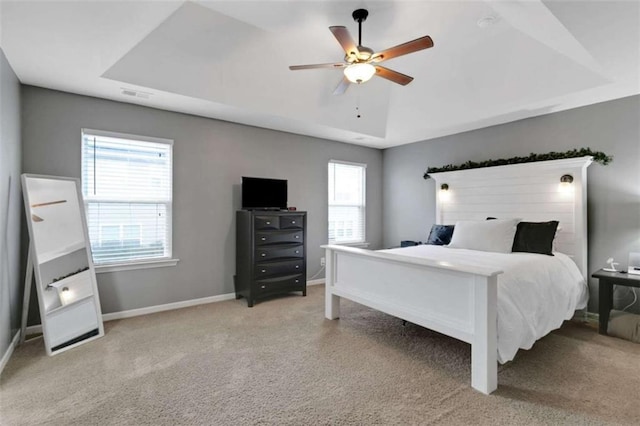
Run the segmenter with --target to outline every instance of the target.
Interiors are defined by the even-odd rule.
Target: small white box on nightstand
[[[640,275],[640,253],[638,252],[632,252],[629,254],[628,273],[632,274],[636,274]]]

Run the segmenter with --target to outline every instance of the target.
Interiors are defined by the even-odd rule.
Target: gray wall
[[[320,245],[326,242],[327,204],[327,163],[330,158],[367,163],[367,238],[374,248],[397,245],[401,239],[424,240],[434,219],[434,182],[421,177],[427,167],[461,162],[587,147],[614,155],[614,163],[605,167],[595,163],[589,169],[589,271],[595,271],[612,255],[625,265],[629,251],[640,251],[640,96],[632,97],[380,151],[356,146],[192,116],[27,86],[22,87],[23,172],[80,177],[80,129],[84,127],[174,139],[174,255],[182,260],[176,267],[98,274],[101,302],[106,313],[233,292],[234,256],[234,212],[240,204],[240,177],[244,175],[289,179],[289,204],[309,212],[309,277],[319,270]],[[590,311],[597,310],[597,286],[592,279]],[[616,292],[616,308],[631,299],[625,291]],[[39,322],[32,308],[30,323]]]
[[[20,178],[21,170],[20,106],[20,84],[3,52],[0,48],[0,358],[4,355],[20,325],[22,287],[20,279],[20,240],[19,236],[22,212],[21,207],[22,203]]]
[[[431,140],[384,150],[383,200],[384,246],[396,245],[404,239],[425,241],[435,216],[435,185],[433,179],[425,180],[421,177],[428,167],[517,156],[586,147],[613,155],[615,159],[608,167],[593,163],[588,169],[588,214],[589,268],[590,274],[604,266],[606,259],[612,256],[626,268],[629,251],[640,252],[640,95],[622,99]],[[615,293],[615,308],[621,308],[633,299],[626,289]],[[589,306],[590,311],[597,311],[597,281],[590,279],[591,300]],[[633,307],[640,311],[640,301]]]
[[[367,240],[377,249],[382,241],[382,152],[378,150],[138,106],[27,86],[23,86],[22,94],[23,172],[76,177],[80,177],[81,127],[174,139],[174,183],[173,250],[180,262],[174,267],[98,274],[98,283],[103,312],[107,313],[234,292],[232,276],[235,272],[235,210],[240,207],[240,187],[241,175],[289,179],[289,205],[308,212],[308,272],[310,277],[320,270],[321,244],[327,243],[327,164],[330,159],[367,163]],[[40,322],[32,314],[30,322]]]

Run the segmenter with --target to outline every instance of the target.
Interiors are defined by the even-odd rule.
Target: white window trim
[[[109,137],[123,139],[131,139],[145,142],[162,143],[168,144],[173,146],[174,142],[172,139],[170,139],[131,134],[116,132],[99,130],[86,128],[82,128],[82,133],[89,133],[96,136]]]
[[[366,175],[367,163],[362,163],[339,160],[331,159],[330,158],[329,163],[341,164],[357,166],[365,168],[365,174],[362,185],[362,190],[364,195],[363,200],[363,204],[364,214],[362,220],[364,237],[363,241],[343,242],[330,242],[327,244],[346,246],[360,248],[367,248],[371,244],[367,241],[366,222],[367,213],[366,186]]]
[[[94,268],[96,273],[107,273],[112,272],[133,270],[158,268],[163,267],[176,266],[179,261],[177,258],[166,258],[149,261],[137,261],[103,264],[95,265]]]
[[[331,245],[336,245],[352,247],[357,248],[368,248],[370,244],[371,243],[364,241],[366,242],[347,242],[335,243],[331,243]]]
[[[155,258],[148,260],[138,260],[98,264],[94,265],[95,273],[104,273],[131,270],[156,268],[161,267],[176,266],[180,259],[173,257],[173,182],[172,183],[171,198],[170,202],[162,201],[162,203],[167,205],[167,226],[168,234],[167,243],[171,249],[172,256],[166,257]],[[82,146],[85,133],[97,136],[136,140],[145,142],[162,143],[167,144],[171,146],[171,173],[173,181],[173,150],[174,141],[170,139],[132,134],[108,131],[86,128],[81,128],[81,168],[83,159],[83,151]],[[87,210],[87,203],[90,201],[98,201],[83,195],[83,203],[86,212]],[[153,202],[153,200],[145,200],[145,202]],[[110,200],[104,199],[100,199],[107,202]],[[121,199],[116,201],[122,201]]]

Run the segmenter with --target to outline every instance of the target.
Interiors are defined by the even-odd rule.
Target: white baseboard
[[[0,360],[0,375],[5,367],[14,351],[14,350],[18,343],[20,338],[20,330],[18,330],[15,334],[9,346]]]
[[[227,293],[227,294],[195,299],[147,307],[123,311],[104,314],[102,316],[103,321],[107,321],[134,317],[171,310],[211,303],[235,299],[235,293]],[[26,336],[43,332],[40,324],[26,327]],[[325,278],[306,281],[308,286],[323,284],[325,283]]]
[[[599,314],[597,313],[589,312],[585,312],[585,316],[584,318],[587,323],[593,323],[598,324],[599,322]]]
[[[572,319],[572,320],[580,322],[591,323],[595,323],[596,325],[599,321],[599,315],[598,313],[590,312],[583,310],[578,310],[580,311],[576,311]]]
[[[25,330],[25,336],[27,336],[27,337],[34,334],[38,334],[42,333],[42,327],[40,324],[36,324],[38,325],[27,326]],[[30,339],[25,339],[28,340]]]
[[[103,314],[102,317],[103,321],[107,321],[128,318],[150,314],[177,309],[194,306],[229,300],[235,299],[235,292],[226,294],[177,302],[140,308],[112,313]],[[25,333],[27,336],[33,334],[42,333],[42,327],[39,323],[38,325],[28,326]]]
[[[107,321],[127,318],[144,315],[182,308],[217,302],[235,299],[235,293],[228,293],[222,295],[214,296],[183,301],[147,307],[123,311],[113,313],[103,314],[103,321]]]

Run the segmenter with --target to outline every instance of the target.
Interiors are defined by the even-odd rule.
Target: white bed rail
[[[502,270],[411,257],[395,254],[334,245],[326,245],[326,285],[325,316],[329,319],[337,319],[340,314],[340,298],[344,298],[469,343],[472,347],[471,386],[487,395],[497,389],[497,275],[502,274]]]

